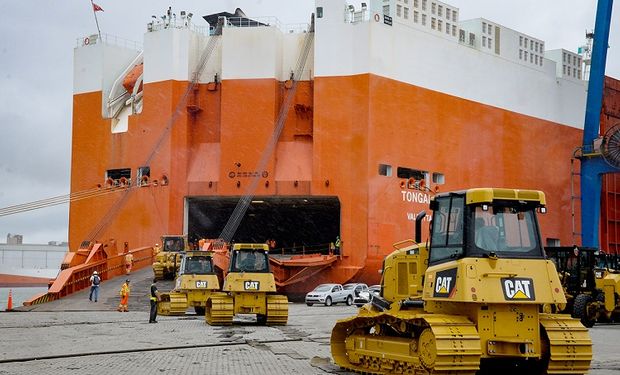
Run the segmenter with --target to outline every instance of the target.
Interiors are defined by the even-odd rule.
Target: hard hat
[[[126,282],[129,283],[131,281],[128,279],[126,279]]]
[[[96,275],[99,273],[96,271],[94,271],[93,274]]]
[[[157,244],[156,242],[155,246],[159,246],[158,242]]]

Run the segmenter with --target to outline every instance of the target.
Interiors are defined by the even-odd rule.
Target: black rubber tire
[[[332,301],[331,297],[328,296],[325,301],[325,306],[329,306],[328,307],[332,305]]]
[[[194,308],[196,315],[205,317],[206,308],[201,306],[194,306]]]
[[[306,303],[308,307],[309,306],[313,306],[313,303]]]
[[[347,306],[351,306],[353,301],[353,298],[350,294],[347,298],[346,303]]]
[[[590,328],[595,325],[595,319],[590,318],[588,315],[588,306],[592,299],[591,295],[583,294],[578,294],[574,301],[572,317],[578,318],[585,327]]]

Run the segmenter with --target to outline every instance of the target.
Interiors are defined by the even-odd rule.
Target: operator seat
[[[487,226],[482,218],[476,218],[475,228],[476,228],[475,238],[475,242],[476,246],[484,250],[491,251],[498,251],[499,229],[495,226],[491,225]]]

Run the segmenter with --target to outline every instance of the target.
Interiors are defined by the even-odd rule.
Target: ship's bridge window
[[[317,18],[322,18],[323,16],[323,7],[317,7],[316,12],[317,10]]]
[[[379,169],[378,167],[379,173],[379,175],[388,176],[388,177],[392,176],[392,169],[391,165],[381,164],[379,164]]]

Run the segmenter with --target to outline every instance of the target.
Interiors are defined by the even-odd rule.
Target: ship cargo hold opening
[[[268,240],[275,240],[275,254],[327,253],[329,249],[329,244],[334,242],[339,235],[340,219],[340,203],[337,197],[318,197],[305,196],[301,197],[254,197],[241,221],[231,241],[238,243],[264,243]],[[195,242],[202,238],[218,238],[239,202],[239,197],[189,197],[187,201],[187,230],[190,242]]]

